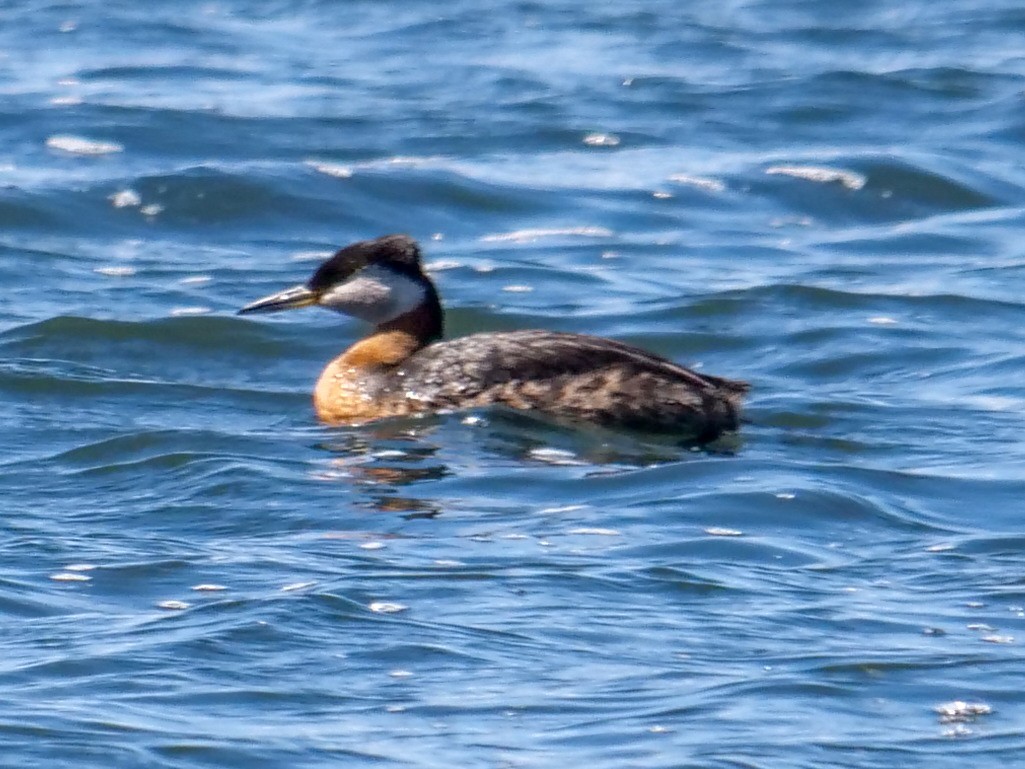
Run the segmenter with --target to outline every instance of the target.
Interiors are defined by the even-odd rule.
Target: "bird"
[[[424,270],[420,246],[408,235],[395,234],[348,244],[321,264],[306,283],[267,296],[242,307],[237,314],[269,313],[317,305],[372,324],[373,331],[328,363],[314,386],[313,401],[317,418],[329,425],[353,425],[384,418],[499,406],[612,428],[677,434],[681,439],[704,443],[739,429],[741,403],[750,386],[745,382],[699,373],[645,350],[604,337],[548,330],[523,330],[476,333],[444,341],[444,315],[437,288]]]

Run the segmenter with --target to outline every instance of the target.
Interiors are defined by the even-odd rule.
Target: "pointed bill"
[[[251,303],[240,309],[237,314],[262,313],[269,313],[315,305],[318,301],[318,295],[305,286],[300,285],[268,296]]]

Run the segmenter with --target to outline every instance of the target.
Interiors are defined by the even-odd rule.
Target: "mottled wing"
[[[475,335],[429,346],[413,356],[400,368],[408,382],[417,384],[418,396],[430,401],[434,408],[458,407],[499,403],[522,409],[533,409],[610,424],[655,426],[703,432],[710,428],[733,429],[736,421],[736,402],[748,387],[743,383],[702,375],[638,348],[599,337],[544,331],[519,331]]]

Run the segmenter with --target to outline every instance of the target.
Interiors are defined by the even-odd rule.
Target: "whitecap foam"
[[[352,177],[353,173],[352,167],[335,163],[310,160],[306,160],[305,165],[320,173],[336,178],[346,179]]]
[[[849,190],[859,190],[865,186],[867,180],[865,176],[849,170],[824,166],[784,165],[778,165],[766,169],[765,173],[771,175],[782,175],[818,183],[838,183]]]
[[[981,716],[992,714],[992,707],[986,703],[978,702],[973,703],[957,700],[935,705],[934,710],[939,716],[942,723],[973,721]]]
[[[136,269],[129,266],[116,266],[103,266],[95,268],[94,271],[99,274],[111,277],[127,277],[136,274]]]
[[[137,207],[141,205],[141,197],[135,190],[129,189],[125,189],[111,195],[108,198],[115,208]]]
[[[593,238],[612,237],[614,232],[606,228],[594,226],[580,226],[581,227],[524,229],[505,233],[500,233],[482,236],[480,242],[515,242],[519,243],[535,241],[542,238],[559,237],[586,237]]]
[[[45,143],[48,148],[72,154],[80,155],[95,156],[123,152],[123,146],[115,142],[108,142],[67,135],[55,135],[47,139]]]
[[[403,604],[394,602],[372,602],[368,607],[372,612],[389,614],[392,613],[399,613],[407,610],[409,607]]]
[[[190,604],[184,601],[173,599],[157,602],[157,607],[165,610],[176,611],[184,610],[189,608]]]
[[[669,182],[696,187],[711,192],[723,192],[726,188],[725,184],[718,180],[712,178],[688,175],[689,174],[678,173],[668,177]]]

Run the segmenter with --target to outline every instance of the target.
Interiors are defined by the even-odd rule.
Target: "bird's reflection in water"
[[[435,480],[451,475],[451,470],[437,457],[440,447],[430,441],[429,437],[436,427],[436,420],[389,420],[347,429],[332,429],[330,439],[316,444],[315,448],[333,455],[316,477],[322,480],[345,480],[365,492],[366,500],[355,503],[381,512],[399,513],[408,519],[437,517],[442,511],[437,501],[419,498],[408,493],[409,487],[420,482]]]
[[[713,444],[697,445],[679,442],[674,436],[605,428],[580,422],[561,421],[524,412],[498,408],[491,411],[488,417],[488,431],[481,444],[491,453],[513,458],[522,463],[584,467],[587,475],[625,472],[642,467],[679,461],[696,452],[703,454],[732,453],[726,437]]]
[[[574,423],[561,423],[512,410],[490,409],[478,413],[384,420],[349,428],[329,428],[328,437],[315,447],[333,456],[318,474],[320,479],[350,482],[365,493],[365,500],[357,503],[382,512],[400,513],[407,518],[432,518],[442,513],[442,501],[422,498],[410,492],[417,485],[446,478],[457,472],[443,456],[459,457],[458,463],[477,460],[494,466],[497,473],[508,464],[562,466],[582,476],[628,472],[641,467],[680,461],[694,455],[690,447],[681,445],[670,437],[633,434]],[[733,452],[702,447],[702,455]]]

